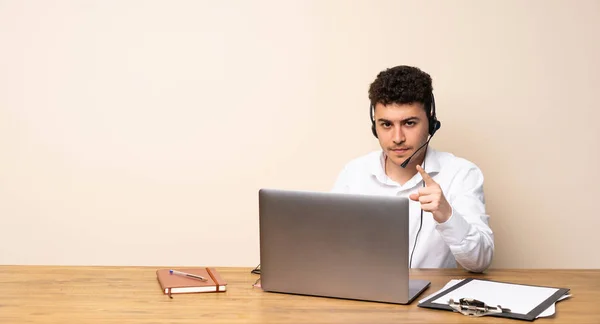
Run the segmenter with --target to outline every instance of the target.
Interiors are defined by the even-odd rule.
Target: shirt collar
[[[372,162],[369,167],[370,169],[370,173],[380,182],[387,185],[393,185],[396,183],[388,177],[385,172],[385,154],[382,149],[376,156],[377,158],[372,160]],[[440,172],[441,167],[440,164],[439,157],[436,150],[428,146],[426,154],[424,163],[425,167],[424,170],[432,176]],[[418,173],[403,186],[409,186],[411,187],[422,180],[422,176]]]

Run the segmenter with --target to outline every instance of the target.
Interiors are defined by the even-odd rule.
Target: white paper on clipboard
[[[485,302],[488,306],[495,306],[500,305],[504,308],[510,308],[513,313],[517,313],[526,314],[558,290],[554,288],[536,287],[484,281],[472,281],[466,285],[448,293],[432,302],[442,304],[447,304],[450,297],[457,301],[464,296],[468,296]],[[453,279],[446,284],[443,288],[418,301],[420,303],[461,282],[464,279]],[[553,304],[537,316],[537,318],[551,316],[555,314],[555,302]],[[571,294],[565,294],[557,300],[557,302],[572,296]],[[508,301],[504,303],[496,303],[493,301]],[[518,294],[523,293],[517,297],[509,294]],[[474,283],[480,283],[473,286],[469,286]],[[459,296],[466,293],[467,295]],[[487,299],[491,299],[488,303]],[[503,293],[498,294],[499,291]]]

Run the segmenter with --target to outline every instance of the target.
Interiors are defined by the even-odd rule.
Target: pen
[[[170,274],[174,274],[178,275],[195,279],[203,281],[207,281],[207,279],[206,278],[199,275],[192,274],[179,271],[175,270],[169,270]]]

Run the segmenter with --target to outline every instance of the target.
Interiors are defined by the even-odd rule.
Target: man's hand
[[[452,214],[452,208],[445,198],[440,186],[424,171],[420,165],[416,165],[417,170],[421,175],[425,183],[425,187],[419,188],[418,193],[414,193],[409,196],[411,200],[420,202],[422,211],[431,212],[435,220],[439,223],[443,223],[449,219]]]

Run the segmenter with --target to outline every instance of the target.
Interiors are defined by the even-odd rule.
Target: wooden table
[[[251,286],[259,276],[250,273],[251,268],[217,268],[228,283],[228,291],[224,293],[212,293],[177,295],[172,300],[162,294],[156,279],[155,270],[159,267],[98,267],[46,266],[0,266],[0,324],[23,323],[513,323],[522,321],[490,317],[472,318],[454,312],[418,308],[416,301],[408,306],[327,298],[268,293]],[[600,323],[600,270],[489,270],[484,275],[475,275],[459,269],[412,270],[411,278],[431,280],[432,284],[420,298],[439,289],[451,279],[473,277],[527,284],[552,286],[570,288],[573,297],[557,304],[555,317],[536,319],[539,323]]]

